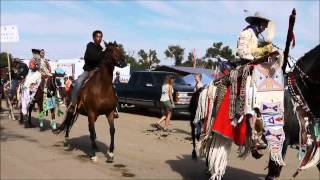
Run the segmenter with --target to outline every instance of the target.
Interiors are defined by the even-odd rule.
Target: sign
[[[17,41],[19,41],[19,37],[18,30],[17,26],[13,25],[8,25],[4,26],[1,26],[1,43],[19,42]]]
[[[113,82],[116,77],[116,72],[120,73],[120,82],[125,83],[127,83],[129,81],[130,77],[130,64],[126,65],[128,66],[122,68],[116,67],[114,68],[113,75]]]

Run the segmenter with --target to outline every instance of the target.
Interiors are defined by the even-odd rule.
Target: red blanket
[[[220,108],[217,113],[216,118],[212,126],[212,131],[213,131],[229,139],[233,140],[235,144],[240,145],[244,145],[245,141],[246,133],[246,119],[243,119],[240,124],[239,124],[235,127],[231,126],[231,121],[229,117],[229,113],[230,93],[230,88],[228,88],[224,98],[221,104]]]

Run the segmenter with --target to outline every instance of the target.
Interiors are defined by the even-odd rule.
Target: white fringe
[[[271,154],[270,152],[271,156],[271,159],[274,161],[276,161],[274,162],[280,166],[286,166],[286,163],[285,165],[284,161],[282,157],[282,155],[281,151],[282,153],[282,147],[280,153],[276,153],[270,150],[272,149],[269,147]]]
[[[232,141],[221,136],[217,134],[214,134],[212,138],[210,149],[208,156],[208,162],[209,170],[211,174],[210,180],[221,180],[225,172],[227,165],[227,161],[229,153],[230,154],[232,143]]]

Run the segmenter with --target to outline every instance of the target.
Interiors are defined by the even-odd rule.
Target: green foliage
[[[157,56],[156,50],[154,50],[150,49],[148,53],[144,50],[142,49],[139,50],[138,53],[139,58],[137,59],[132,55],[127,53],[124,49],[123,45],[121,44],[119,44],[120,49],[124,52],[126,60],[130,64],[131,68],[131,71],[137,71],[149,69],[154,65],[156,65],[160,63],[160,61]]]
[[[3,68],[8,66],[8,63],[7,52],[1,52],[0,55],[0,68]],[[12,64],[12,62],[13,58],[11,54],[9,53],[10,64]]]
[[[170,45],[169,47],[168,45],[168,49],[166,49],[164,53],[167,58],[174,58],[175,62],[175,65],[178,66],[182,64],[184,53],[184,48],[182,48],[178,45]]]
[[[208,48],[206,51],[205,57],[208,58],[216,58],[218,56],[222,57],[231,61],[235,59],[235,56],[233,54],[232,49],[229,48],[229,46],[224,46],[223,48],[223,43],[221,42],[216,42],[218,43],[213,43],[212,47]]]
[[[146,54],[145,50],[141,49],[138,52],[138,54],[140,58],[138,62],[144,70],[145,69],[151,69],[151,67],[159,64],[160,62],[160,61],[157,56],[156,50],[149,49],[149,52],[147,53]]]
[[[196,67],[202,68],[213,69],[217,66],[217,62],[214,61],[210,58],[216,58],[219,56],[229,60],[233,60],[235,57],[233,54],[232,49],[229,48],[229,46],[223,46],[223,43],[221,42],[216,42],[218,43],[213,43],[212,47],[209,47],[206,51],[206,53],[204,57],[196,59]],[[194,59],[193,52],[189,52],[188,55],[187,60],[181,64],[182,66],[193,67],[193,63]]]

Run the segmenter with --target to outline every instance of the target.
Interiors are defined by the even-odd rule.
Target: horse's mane
[[[318,45],[307,53],[297,61],[296,65],[292,73],[296,74],[295,75],[295,85],[300,89],[301,93],[301,94],[307,103],[309,107],[314,114],[315,115],[319,116],[320,114],[320,109],[318,105],[318,101],[320,100],[320,96],[318,94],[319,89],[320,91],[319,81],[320,83],[319,72],[318,70],[320,66],[320,45]]]
[[[117,42],[115,41],[111,42],[113,41],[111,41],[105,44],[108,46],[118,46]]]
[[[316,63],[319,63],[320,61],[320,44],[318,45],[312,49],[303,56],[298,59],[296,63],[298,65],[304,63],[308,61],[310,62],[312,59],[312,61],[316,61]]]

